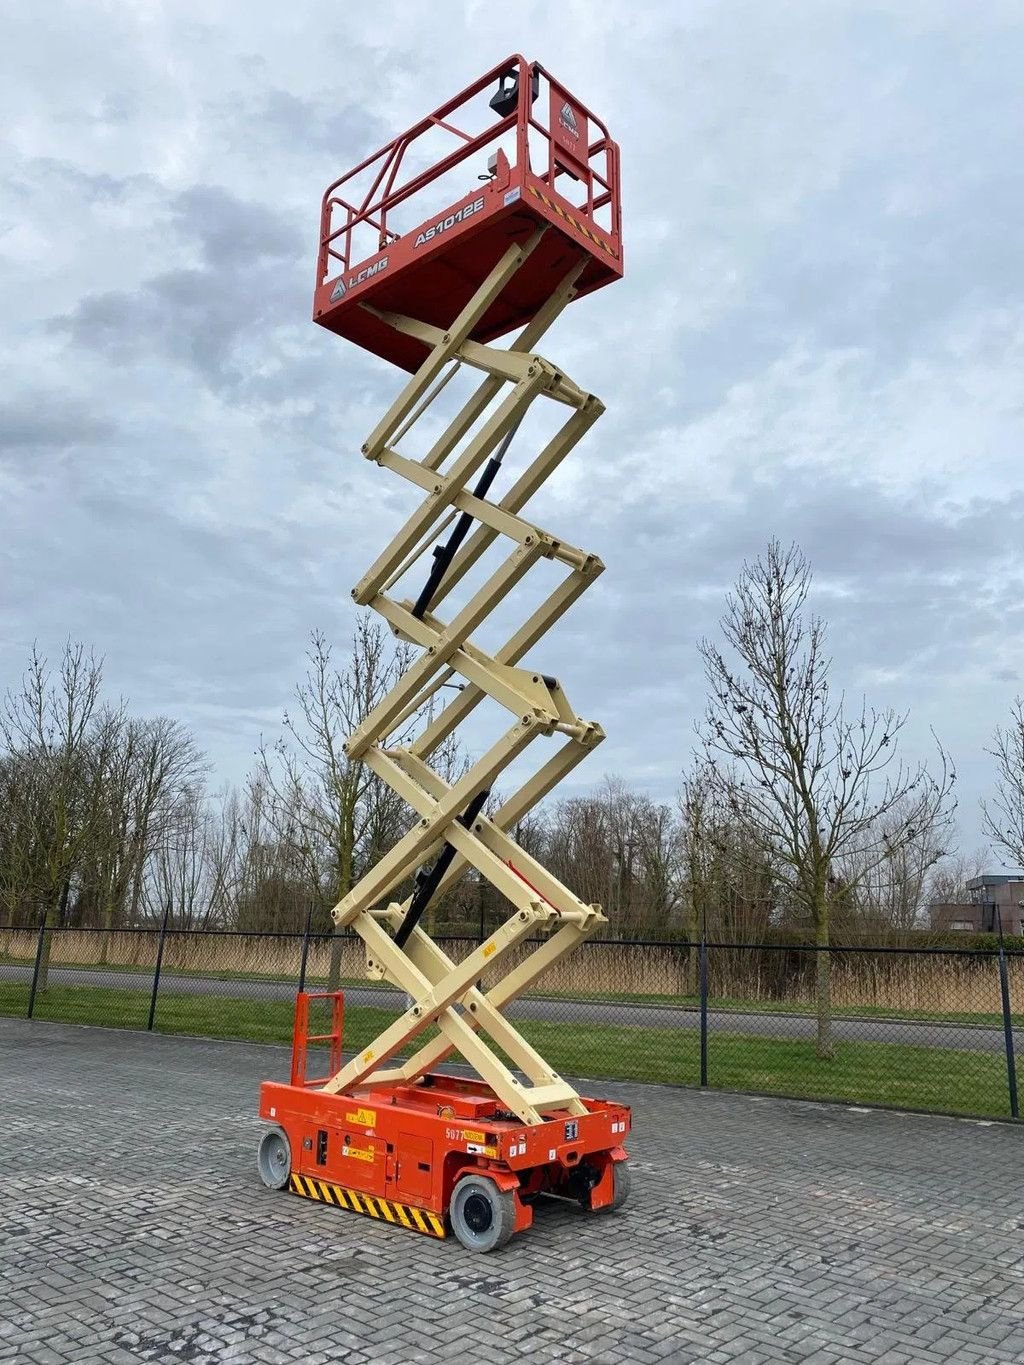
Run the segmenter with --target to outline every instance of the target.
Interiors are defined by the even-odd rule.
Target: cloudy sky
[[[55,0],[48,6],[4,5],[0,225],[0,681],[15,682],[34,638],[50,653],[70,634],[105,655],[108,684],[142,712],[175,714],[192,725],[222,778],[242,777],[261,733],[275,733],[313,626],[344,642],[354,625],[349,590],[397,522],[358,446],[395,390],[394,371],[309,323],[320,196],[327,182],[513,50],[538,59],[603,115],[621,145],[627,273],[623,282],[570,308],[542,348],[608,405],[546,509],[545,524],[602,555],[609,570],[537,658],[610,733],[579,782],[616,771],[661,798],[674,791],[704,694],[695,642],[714,627],[728,583],[771,534],[799,541],[816,567],[815,605],[831,621],[836,683],[876,704],[910,708],[908,756],[925,756],[933,726],[958,764],[964,842],[978,843],[977,801],[991,772],[983,745],[1024,684],[1021,246],[1024,0],[693,0],[621,4],[600,0],[441,0],[374,5]]]

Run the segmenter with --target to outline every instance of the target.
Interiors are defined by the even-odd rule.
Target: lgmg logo
[[[330,302],[336,302],[343,298],[349,290],[384,271],[388,267],[389,258],[385,255],[377,262],[364,268],[349,278],[347,282],[341,276],[337,281],[330,297]]]
[[[578,139],[580,135],[579,128],[575,112],[572,107],[568,102],[564,102],[559,113],[559,121],[562,126],[574,139]]]

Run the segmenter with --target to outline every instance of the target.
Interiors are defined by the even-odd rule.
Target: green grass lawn
[[[1009,1116],[1004,1059],[1001,1054],[859,1042],[839,1044],[832,1062],[818,1060],[810,1043],[712,1031],[709,1041],[709,1081],[712,1087],[990,1116]],[[699,1038],[696,1030],[645,1027],[638,1025],[580,1025],[530,1020],[517,1025],[553,1066],[568,1076],[694,1085],[699,1082]],[[277,1043],[290,1043],[293,1011],[290,1001],[264,1002],[241,998],[187,995],[170,991],[159,995],[155,1025],[159,1032]],[[35,1016],[40,1019],[131,1028],[145,1028],[150,994],[109,988],[54,986],[36,996]],[[367,1044],[395,1017],[391,1011],[353,1006],[345,1011],[345,1050],[355,1050]],[[27,985],[0,984],[0,1014],[25,1014]]]

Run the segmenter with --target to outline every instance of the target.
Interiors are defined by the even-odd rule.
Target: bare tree
[[[881,817],[880,828],[868,830],[866,853],[853,845],[837,863],[837,880],[842,893],[833,896],[832,925],[850,935],[884,935],[891,941],[920,927],[934,869],[948,855],[951,832],[945,812],[938,812],[936,820],[912,820],[913,828],[903,839],[893,839],[893,834],[905,826],[908,814],[903,802]],[[892,851],[880,861],[875,855],[879,833]]]
[[[100,700],[102,665],[81,643],[66,642],[56,675],[34,645],[19,689],[6,692],[0,712],[0,735],[7,771],[27,777],[32,796],[30,823],[22,822],[18,832],[22,845],[15,858],[24,882],[16,894],[44,913],[48,927],[65,922],[75,876],[101,817],[101,786],[95,779],[97,748],[108,745],[112,711],[101,715]],[[51,935],[46,935],[39,973],[40,989],[46,989]]]
[[[644,934],[660,938],[669,932],[682,906],[682,883],[677,823],[670,808],[642,796],[639,801],[634,822],[634,881],[639,898],[642,917],[638,926]]]
[[[174,806],[173,819],[161,820],[155,827],[139,892],[140,909],[150,921],[160,922],[166,912],[171,928],[183,930],[224,926],[237,927],[237,898],[242,879],[243,813],[238,793],[231,789],[211,798],[199,784],[185,788]]]
[[[166,913],[171,928],[190,929],[207,927],[213,907],[210,884],[210,860],[207,840],[210,814],[203,795],[197,791],[187,798],[175,824],[162,829],[148,860],[145,879],[140,889],[141,902],[153,920],[160,921]]]
[[[350,761],[344,747],[347,737],[396,682],[406,663],[404,652],[395,650],[379,624],[362,615],[353,636],[351,655],[344,668],[335,667],[331,646],[321,632],[312,633],[305,679],[296,687],[297,713],[284,713],[284,733],[273,745],[261,744],[257,777],[267,796],[266,814],[278,838],[292,846],[303,868],[308,887],[324,913],[349,890],[365,864],[379,855],[401,820],[402,804],[397,796],[362,763]]]
[[[380,624],[364,615],[358,619],[349,657],[342,668],[335,665],[331,648],[322,632],[312,634],[306,677],[296,690],[298,712],[284,716],[284,733],[274,745],[261,744],[256,777],[266,794],[266,815],[280,843],[294,851],[298,872],[309,892],[297,897],[303,908],[311,895],[323,925],[329,926],[328,911],[406,830],[412,816],[402,799],[365,764],[348,759],[344,741],[392,688],[411,662],[411,647],[394,642]],[[432,767],[448,781],[456,780],[464,766],[456,741],[450,736],[431,757]],[[401,746],[431,714],[430,708],[410,716],[390,742]],[[335,943],[331,961],[331,982],[336,979],[341,947]]]
[[[968,882],[983,875],[989,863],[989,855],[983,847],[968,854],[952,852],[941,859],[934,865],[929,874],[925,895],[929,904],[948,904],[965,903],[969,897]]]
[[[544,844],[545,860],[553,873],[566,884],[572,886],[583,901],[607,905],[615,913],[618,887],[616,852],[608,825],[607,805],[595,797],[570,797],[555,803],[546,811]],[[625,855],[620,844],[619,855]]]
[[[736,813],[756,827],[791,897],[812,928],[816,947],[817,1051],[822,1059],[833,1056],[830,996],[830,909],[844,872],[844,891],[913,842],[923,826],[939,828],[949,817],[954,775],[939,747],[939,773],[934,778],[923,765],[907,766],[897,756],[898,738],[908,718],[889,709],[875,712],[864,702],[848,713],[843,698],[831,695],[824,621],[805,611],[812,573],[808,562],[796,545],[785,550],[773,539],[762,558],[744,565],[720,623],[726,649],[706,640],[700,645],[710,695],[701,732],[713,779]],[[853,871],[842,864],[855,851],[859,862]]]
[[[193,824],[195,803],[199,800],[206,764],[187,728],[165,716],[142,720],[116,713],[100,729],[105,743],[96,746],[96,780],[102,787],[100,814],[79,899],[104,931],[100,961],[106,960],[110,932],[119,924],[136,920],[147,861],[157,848],[178,837],[178,827]]]
[[[149,859],[187,794],[201,785],[204,765],[189,732],[177,722],[161,717],[150,720],[131,719],[123,702],[113,705],[102,702],[102,666],[83,645],[68,642],[55,670],[34,647],[20,688],[8,691],[0,708],[0,897],[6,910],[24,920],[45,910],[48,925],[89,924],[104,929],[103,958],[111,929],[136,919]],[[45,937],[39,982],[46,984],[51,938]]]
[[[715,821],[713,810],[715,795],[715,785],[699,765],[696,772],[684,779],[679,797],[680,823],[679,828],[684,880],[684,933],[689,946],[687,959],[686,994],[696,995],[698,987],[698,959],[694,945],[705,936],[709,908],[716,880]]]
[[[8,750],[0,759],[0,915],[12,924],[26,924],[36,921],[45,899],[43,866],[47,834],[51,825],[50,765],[21,750]]]
[[[1014,700],[1009,724],[1005,727],[996,727],[992,749],[987,751],[996,761],[996,779],[993,799],[982,802],[984,833],[992,842],[996,850],[1005,855],[1015,870],[1024,867],[1024,698],[1018,697]]]
[[[752,943],[764,940],[775,905],[776,880],[768,852],[756,829],[742,818],[742,804],[733,800],[718,771],[703,758],[684,779],[679,797],[679,834],[683,872],[683,894],[685,935],[692,945],[702,938],[716,938],[729,943]],[[687,966],[687,993],[694,994],[697,989],[697,953],[691,950]]]
[[[622,936],[641,934],[659,936],[668,931],[682,904],[678,833],[672,810],[631,789],[619,778],[606,776],[601,790],[593,796],[568,798],[547,808],[537,819],[536,835],[540,855],[555,874],[587,901],[603,904],[608,909],[615,931]]]

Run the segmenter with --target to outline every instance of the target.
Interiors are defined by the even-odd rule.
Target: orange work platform
[[[514,55],[335,182],[323,196],[320,246],[313,315],[316,322],[410,372],[426,358],[430,345],[390,327],[374,313],[395,311],[445,330],[511,245],[525,243],[540,224],[553,227],[473,330],[470,340],[486,342],[532,320],[573,264],[583,256],[586,262],[574,288],[578,297],[622,276],[618,149],[601,121],[539,65]]]

